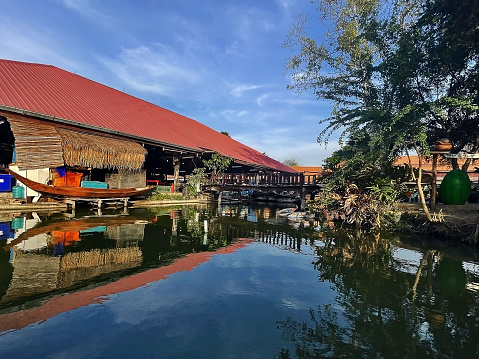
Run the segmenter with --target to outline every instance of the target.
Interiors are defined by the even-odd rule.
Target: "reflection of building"
[[[192,270],[200,264],[208,261],[215,255],[229,254],[247,245],[250,240],[242,239],[234,244],[217,250],[212,252],[202,252],[189,254],[174,261],[170,264],[162,267],[147,270],[118,280],[114,282],[93,288],[54,297],[42,303],[41,306],[5,314],[0,314],[0,332],[15,329],[19,329],[33,323],[46,320],[58,314],[91,304],[101,300],[107,300],[109,295],[132,290],[152,282],[165,279],[171,274],[183,271],[188,271]],[[58,258],[53,258],[49,266],[49,273],[45,272],[47,276],[52,275],[59,266]],[[44,283],[43,288],[47,289],[52,287],[52,283]],[[129,248],[134,252],[135,248]],[[89,259],[94,259],[94,255]],[[136,258],[133,254],[131,258]]]
[[[131,217],[91,217],[42,225],[38,216],[34,216],[24,221],[23,227],[17,229],[13,239],[9,240],[5,248],[11,251],[10,261],[13,267],[12,279],[5,295],[1,298],[0,303],[8,303],[20,298],[39,295],[60,289],[68,288],[76,284],[100,275],[139,266],[142,262],[142,254],[137,243],[143,239],[146,221]],[[92,234],[103,232],[105,237],[116,241],[116,248],[99,249],[84,251],[78,251],[78,245],[74,252],[65,253],[65,249]],[[53,250],[53,255],[46,254]]]
[[[265,219],[269,219],[270,217],[271,211],[267,206],[265,209],[264,207],[263,214],[263,218]]]
[[[0,304],[9,303],[22,298],[44,294],[55,290],[68,288],[76,284],[100,275],[139,266],[143,260],[139,247],[129,247],[125,248],[119,248],[96,250],[84,252],[69,253],[63,256],[53,256],[30,252],[24,252],[14,248],[12,262],[14,269],[11,281],[6,293],[0,300]]]

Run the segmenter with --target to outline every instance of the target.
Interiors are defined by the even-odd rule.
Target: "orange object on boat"
[[[67,246],[79,241],[80,241],[79,232],[80,231],[65,231],[67,232],[59,231],[51,231],[51,234],[54,239],[53,243],[55,244],[62,243]]]
[[[72,172],[65,172],[65,174],[62,178],[58,172],[55,172],[54,178],[53,181],[53,186],[67,186],[80,187],[81,181],[83,175],[82,173]]]

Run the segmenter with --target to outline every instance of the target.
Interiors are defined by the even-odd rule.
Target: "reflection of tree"
[[[317,249],[318,259],[314,264],[321,281],[329,281],[338,294],[334,304],[322,304],[316,309],[311,309],[309,321],[299,322],[289,318],[278,323],[285,339],[293,342],[295,349],[293,357],[304,358],[332,357],[359,358],[433,358],[478,357],[479,351],[477,338],[479,333],[478,296],[465,290],[466,278],[461,262],[438,256],[437,251],[426,251],[416,273],[402,271],[403,263],[393,257],[392,241],[377,236],[373,238],[364,234],[354,235],[338,231],[324,240],[324,246]],[[290,353],[283,350],[281,356],[288,358]]]

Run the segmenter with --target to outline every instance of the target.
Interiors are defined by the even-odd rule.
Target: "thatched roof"
[[[62,140],[62,148],[65,165],[70,166],[77,166],[99,168],[112,168],[124,170],[140,170],[144,163],[147,151],[139,144],[134,142],[119,140],[97,135],[90,134],[62,128],[56,128]]]
[[[20,170],[37,169],[48,167],[57,167],[63,165],[61,139],[53,125],[40,121],[31,119],[27,119],[15,116],[10,116],[7,118],[15,139],[16,155],[16,163]]]

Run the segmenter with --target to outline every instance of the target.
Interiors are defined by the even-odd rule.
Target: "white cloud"
[[[290,9],[296,4],[296,1],[294,0],[276,0],[276,2],[280,8],[288,14],[290,13]]]
[[[258,106],[262,106],[263,105],[263,101],[271,96],[268,94],[264,94],[260,96],[256,99],[256,101],[258,105]]]
[[[96,23],[101,25],[106,28],[111,28],[114,20],[106,14],[105,10],[96,10],[93,4],[90,0],[57,0],[62,4],[69,9],[74,11],[84,17]],[[99,3],[96,1],[95,5]]]
[[[237,117],[244,117],[250,115],[250,112],[245,110],[241,111],[237,113]]]
[[[128,88],[128,90],[158,94],[163,96],[174,97],[180,93],[184,92],[186,88],[200,81],[200,71],[185,61],[178,51],[166,45],[158,44],[153,47],[141,46],[129,49],[123,49],[117,59],[102,57],[100,60],[104,66],[120,78]]]
[[[245,93],[246,92],[258,89],[263,87],[262,85],[246,84],[241,84],[237,85],[227,85],[231,87],[230,94],[235,97],[242,97]]]
[[[65,55],[67,52],[63,51],[62,41],[56,34],[51,32],[48,28],[36,29],[30,28],[27,23],[18,23],[0,15],[0,22],[3,24],[0,28],[0,58],[9,59],[17,61],[33,62],[54,65],[74,72],[80,67],[78,63]]]

